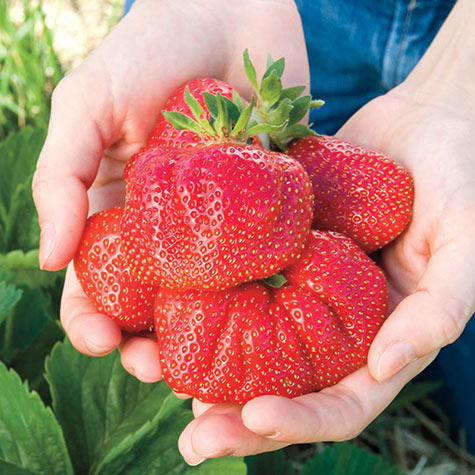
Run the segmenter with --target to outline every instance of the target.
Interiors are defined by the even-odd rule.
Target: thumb
[[[39,158],[33,180],[33,196],[38,213],[41,230],[40,241],[40,267],[49,270],[56,270],[65,266],[73,256],[78,245],[87,216],[88,210],[87,190],[95,178],[104,148],[104,139],[98,126],[100,119],[92,117],[89,112],[84,92],[88,86],[79,73],[73,73],[60,82],[53,94],[50,123],[47,137]],[[95,94],[99,104],[95,104],[95,110],[100,111],[107,110],[104,106],[107,94]]]

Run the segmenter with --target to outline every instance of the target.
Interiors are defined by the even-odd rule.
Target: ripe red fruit
[[[243,144],[225,143],[188,149],[144,150],[126,176],[126,205],[121,227],[124,253],[131,271],[145,282],[173,288],[223,289],[246,281],[268,277],[298,259],[304,248],[311,224],[313,203],[310,180],[297,161],[283,154],[268,151]]]
[[[270,394],[293,397],[331,386],[366,363],[369,347],[384,320],[387,309],[387,286],[381,270],[348,238],[337,233],[313,231],[309,237],[305,253],[299,261],[282,272],[287,281],[281,288],[271,288],[259,282],[248,283],[218,292],[210,292],[191,290],[182,292],[160,288],[155,301],[155,323],[164,378],[174,391],[191,395],[204,402],[213,403],[232,401],[242,404],[255,397]]]
[[[315,199],[314,204],[313,227],[322,230],[333,230],[349,236],[366,252],[371,252],[387,244],[394,239],[404,230],[411,218],[414,195],[414,186],[412,178],[408,171],[388,157],[334,137],[326,136],[310,136],[294,141],[286,152],[301,163],[311,179]]]
[[[85,293],[94,304],[99,312],[107,315],[117,322],[122,329],[132,332],[153,329],[153,301],[157,288],[132,277],[126,263],[121,249],[120,222],[123,212],[123,208],[113,208],[94,214],[89,218],[85,227],[79,248],[74,259],[74,265],[77,277]]]

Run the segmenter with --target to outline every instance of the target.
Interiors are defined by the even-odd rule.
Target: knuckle
[[[468,306],[459,300],[458,300],[452,305],[450,310],[446,307],[441,307],[441,333],[443,346],[452,343],[459,338],[463,331],[468,320],[468,318],[471,312],[468,310]]]

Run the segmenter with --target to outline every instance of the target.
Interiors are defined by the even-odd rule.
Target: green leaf
[[[45,407],[37,393],[30,392],[26,383],[22,383],[18,375],[12,371],[8,371],[4,364],[0,362],[0,386],[1,390],[0,405],[0,473],[22,475],[27,473],[48,475],[53,474],[59,474],[63,475],[72,474],[73,470],[62,431],[50,409]]]
[[[293,107],[292,101],[289,99],[279,100],[278,106],[267,113],[267,118],[270,124],[288,124],[291,114]]]
[[[282,128],[282,124],[278,125],[273,125],[265,123],[261,123],[263,124],[259,124],[249,127],[246,134],[250,136],[256,135],[262,133],[269,133],[280,130]]]
[[[241,114],[240,110],[237,105],[232,102],[231,100],[224,96],[221,96],[223,101],[224,106],[226,110],[227,115],[229,118],[231,124],[235,124],[238,120]]]
[[[292,139],[300,138],[308,136],[317,136],[318,134],[307,126],[301,123],[297,123],[290,126],[281,132],[277,134],[279,139],[283,141],[288,141]]]
[[[213,122],[216,118],[218,114],[218,105],[216,97],[217,96],[208,92],[204,92],[203,95],[206,105],[210,114],[210,118],[211,118]]]
[[[5,282],[0,282],[0,325],[6,316],[6,312],[16,304],[19,300],[22,294],[22,290],[17,288],[13,285],[10,285]]]
[[[292,106],[293,104],[293,108],[290,113],[289,122],[289,126],[290,126],[299,122],[304,118],[308,111],[311,100],[311,96],[302,96],[293,101]]]
[[[189,468],[177,450],[177,441],[179,434],[192,417],[188,401],[183,401],[175,397],[164,382],[152,384],[141,383],[122,368],[118,352],[99,359],[85,356],[76,351],[69,342],[56,345],[46,363],[46,373],[53,399],[53,407],[67,437],[68,445],[77,473],[106,474],[175,474],[188,473]],[[246,473],[231,470],[238,462],[232,461],[221,473]]]
[[[304,86],[296,86],[292,87],[286,88],[282,90],[281,98],[284,99],[288,99],[292,100],[292,101],[296,99],[305,91],[306,87]]]
[[[57,342],[64,339],[64,331],[58,320],[49,319],[41,328],[37,333],[33,340],[24,349],[17,351],[10,365],[19,373],[23,380],[28,380],[30,388],[38,392],[44,401],[50,403],[50,397],[49,390],[44,375],[44,366],[45,358],[50,354],[53,347]]]
[[[287,458],[283,449],[278,451],[270,452],[248,457],[245,459],[248,469],[248,475],[293,475],[294,471],[291,463]]]
[[[281,95],[282,89],[282,83],[274,69],[270,74],[270,75],[264,78],[261,83],[260,92],[260,96],[263,108],[267,110],[271,108],[279,99]]]
[[[287,281],[287,280],[282,274],[278,273],[277,273],[267,278],[263,279],[263,282],[267,285],[274,288],[279,288],[283,286]]]
[[[259,90],[259,86],[258,84],[256,71],[250,59],[248,49],[246,49],[243,54],[244,64],[244,69],[247,76],[252,86],[257,93]]]
[[[285,58],[280,58],[279,60],[275,61],[268,65],[267,69],[263,75],[263,79],[266,78],[270,76],[272,72],[275,72],[279,80],[282,76],[285,68]],[[268,61],[269,64],[269,58],[272,59],[269,54]]]
[[[254,97],[252,97],[249,106],[244,109],[241,113],[230,135],[233,137],[237,137],[239,133],[247,127],[254,107]]]
[[[173,125],[176,130],[189,130],[198,134],[202,134],[202,129],[198,123],[186,115],[182,113],[173,111],[162,111],[162,113],[167,120]]]
[[[234,88],[232,91],[232,99],[240,111],[242,111],[245,109],[245,105],[243,100],[239,94]]]
[[[34,249],[26,253],[20,250],[15,250],[5,254],[0,254],[0,268],[3,268],[7,273],[7,280],[12,283],[18,286],[22,285],[32,287],[52,287],[56,286],[58,281],[64,278],[65,271],[51,272],[40,270],[38,262],[38,250]]]
[[[2,358],[7,364],[11,363],[15,356],[26,349],[49,323],[55,320],[50,313],[50,297],[39,287],[34,288],[22,287],[23,294],[21,298],[8,314],[0,328],[0,354]]]
[[[37,246],[39,233],[36,210],[33,201],[31,191],[31,181],[37,159],[44,141],[45,135],[44,130],[27,127],[17,133],[10,134],[7,139],[0,144],[0,166],[2,170],[0,177],[0,252],[6,252],[13,249],[21,249],[27,251]]]
[[[306,462],[299,475],[329,474],[334,475],[402,475],[398,467],[386,464],[379,456],[359,447],[353,443],[349,442],[342,442],[332,444],[321,453]]]

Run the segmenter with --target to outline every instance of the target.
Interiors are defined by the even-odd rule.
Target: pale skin
[[[475,21],[475,6],[472,0],[459,0],[428,52],[403,84],[366,105],[346,123],[337,135],[389,155],[412,172],[416,189],[413,220],[404,234],[384,250],[382,258],[390,289],[391,313],[371,346],[368,365],[326,390],[291,400],[274,396],[259,397],[242,407],[230,404],[207,405],[195,400],[193,404],[195,418],[185,429],[179,440],[179,449],[187,462],[193,466],[208,458],[229,455],[240,456],[274,450],[293,443],[344,440],[356,436],[393,400],[402,387],[434,360],[440,348],[456,340],[475,309],[475,83],[475,35],[472,27]],[[292,1],[243,0],[228,2],[209,0],[184,2],[141,0],[94,53],[59,85],[53,97],[52,114],[47,140],[38,162],[33,187],[41,227],[40,264],[44,269],[55,270],[68,265],[75,252],[88,214],[124,202],[124,186],[120,176],[128,159],[146,140],[168,95],[183,82],[198,76],[211,76],[231,82],[245,95],[249,94],[242,71],[242,52],[247,47],[261,72],[267,55],[287,57],[286,85],[309,84],[308,67],[299,17]],[[123,336],[113,320],[97,313],[80,288],[73,271],[68,269],[60,315],[67,334],[78,351],[95,356],[104,355],[120,347],[123,366],[143,382],[154,382],[161,378],[156,343],[151,337]]]

